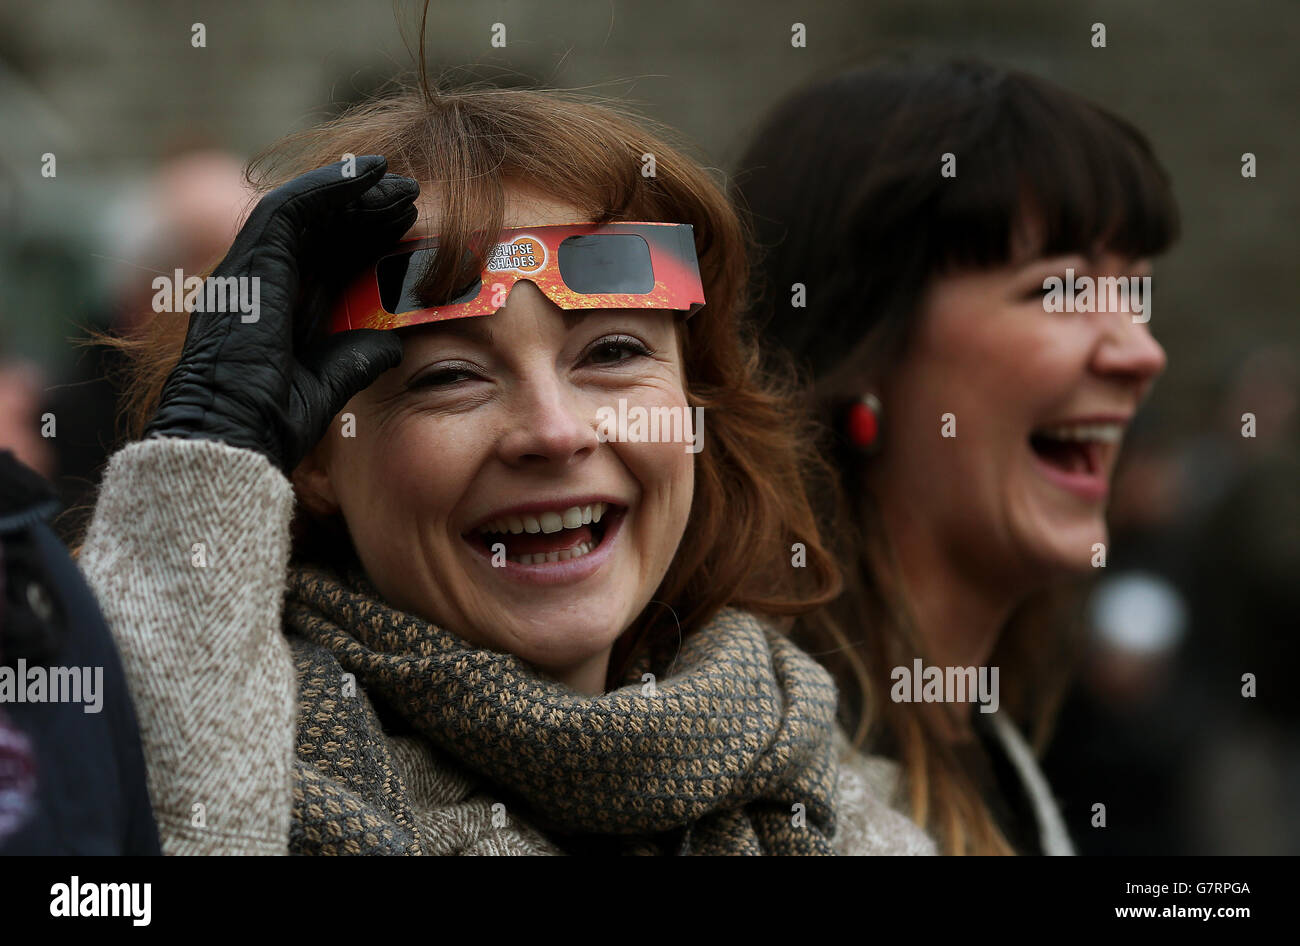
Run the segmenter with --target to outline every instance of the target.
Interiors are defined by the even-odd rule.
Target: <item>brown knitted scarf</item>
[[[359,569],[294,566],[290,571],[284,621],[298,662],[300,687],[299,758],[291,848],[297,853],[421,853],[405,787],[386,748],[385,730],[417,733],[458,766],[526,810],[528,820],[564,849],[674,854],[828,854],[835,825],[832,801],[837,769],[832,748],[836,692],[828,673],[775,630],[748,613],[728,609],[684,640],[669,669],[644,656],[619,689],[592,698],[541,676],[518,658],[474,647],[446,630],[386,605]],[[343,691],[344,673],[350,673],[378,712]],[[641,682],[645,672],[656,674],[654,686]]]

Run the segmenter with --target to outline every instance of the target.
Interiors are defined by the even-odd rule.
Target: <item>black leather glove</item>
[[[324,434],[332,419],[350,398],[402,360],[401,339],[392,331],[353,330],[306,347],[350,280],[404,235],[418,216],[413,203],[420,190],[416,181],[386,173],[387,160],[378,155],[355,158],[355,176],[345,177],[343,161],[305,173],[263,196],[211,277],[259,277],[260,310],[255,321],[249,311],[192,312],[180,360],[163,385],[157,412],[144,430],[145,436],[213,439],[261,453],[288,475]]]

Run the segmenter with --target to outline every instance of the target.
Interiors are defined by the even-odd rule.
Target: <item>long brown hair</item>
[[[923,292],[932,278],[956,268],[993,266],[1006,262],[1019,229],[1041,223],[1041,252],[1090,251],[1098,245],[1135,257],[1158,255],[1176,239],[1179,219],[1170,184],[1144,136],[1125,120],[1037,77],[972,61],[918,63],[903,61],[843,72],[795,92],[771,111],[739,164],[736,197],[751,216],[759,256],[751,314],[773,356],[792,361],[807,379],[809,408],[823,426],[822,448],[833,461],[835,477],[814,490],[845,573],[846,593],[832,605],[801,620],[811,648],[835,636],[851,636],[854,653],[831,651],[822,656],[840,681],[846,719],[858,746],[891,755],[902,762],[913,818],[937,836],[948,853],[1012,853],[971,778],[930,721],[913,706],[888,699],[891,669],[928,656],[916,628],[874,497],[866,486],[867,459],[836,435],[837,408],[849,393],[861,394],[862,379],[886,375],[906,350]],[[1028,598],[1004,628],[989,663],[1001,667],[1002,705],[1042,751],[1063,693],[1077,626],[1072,597],[1057,587]],[[939,171],[946,152],[961,162],[957,177],[944,178]],[[806,287],[802,307],[792,303],[792,285]]]
[[[841,578],[821,538],[805,487],[807,464],[814,463],[790,381],[762,366],[756,343],[738,319],[747,285],[748,233],[723,189],[668,133],[614,102],[570,91],[502,89],[476,84],[444,89],[430,83],[421,67],[416,84],[396,79],[391,89],[331,120],[278,141],[251,161],[246,176],[258,193],[349,154],[383,154],[391,172],[437,186],[442,204],[441,251],[422,285],[434,297],[480,273],[490,240],[502,227],[506,188],[513,181],[572,202],[596,221],[637,220],[689,223],[694,229],[706,303],[682,328],[687,401],[705,409],[706,438],[696,460],[694,501],[685,535],[653,602],[621,641],[610,668],[609,684],[620,683],[624,662],[640,645],[693,632],[726,605],[780,618],[801,614],[835,597]],[[125,403],[130,436],[138,437],[154,410],[164,381],[178,359],[186,327],[181,321],[160,316],[140,339],[104,339],[127,353],[132,365]],[[344,530],[321,528],[300,505],[294,531],[296,557],[321,556],[320,541],[346,541]],[[651,154],[655,173],[642,173]]]

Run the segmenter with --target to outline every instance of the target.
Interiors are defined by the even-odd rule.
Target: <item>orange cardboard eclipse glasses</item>
[[[550,300],[563,309],[645,308],[681,311],[688,318],[705,303],[691,225],[685,224],[637,222],[583,223],[502,229],[478,280],[441,305],[427,306],[416,298],[415,289],[437,250],[437,237],[403,241],[368,268],[344,293],[332,316],[330,333],[362,328],[395,329],[422,323],[490,314],[502,307],[515,283],[522,278],[532,281]]]

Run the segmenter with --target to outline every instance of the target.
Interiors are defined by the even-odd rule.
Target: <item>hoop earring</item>
[[[862,395],[848,406],[845,417],[843,431],[849,443],[859,452],[869,455],[879,452],[880,446],[880,425],[882,406],[878,398],[874,394],[867,393]]]

